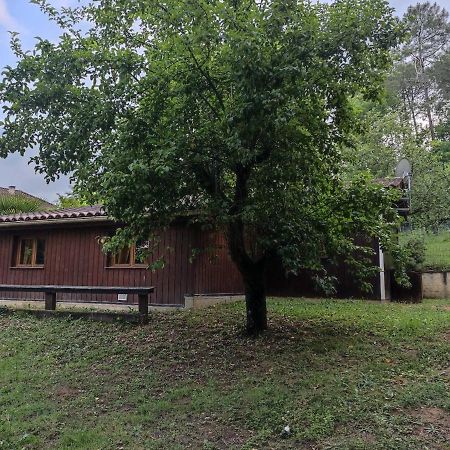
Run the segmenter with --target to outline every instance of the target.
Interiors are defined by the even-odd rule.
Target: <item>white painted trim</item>
[[[384,254],[380,244],[379,242],[379,258],[380,278],[380,299],[382,300],[386,300],[385,278],[385,269]]]

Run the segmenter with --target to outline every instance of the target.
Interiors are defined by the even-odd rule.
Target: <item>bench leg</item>
[[[56,293],[52,292],[48,293],[45,293],[45,310],[55,310],[56,308]]]
[[[140,294],[138,295],[139,309],[139,313],[141,316],[144,323],[148,323],[148,310],[149,302],[148,295],[144,294]]]

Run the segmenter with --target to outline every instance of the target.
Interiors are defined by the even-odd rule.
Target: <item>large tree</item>
[[[401,114],[387,104],[381,105],[370,103],[364,105],[360,118],[365,132],[357,134],[352,147],[348,147],[343,154],[348,163],[347,171],[353,174],[368,171],[375,177],[393,177],[395,167],[400,159],[407,158],[412,164],[412,173],[411,207],[408,219],[409,223],[416,229],[422,228],[432,232],[450,220],[450,168],[446,159],[445,149],[442,145],[442,141],[435,141],[437,146],[435,151],[416,135],[409,123],[404,121]],[[435,130],[440,133],[445,133],[444,127],[440,126]]]
[[[388,77],[386,85],[388,103],[392,106],[397,109],[399,115],[404,121],[412,124],[416,136],[420,136],[420,116],[419,112],[420,106],[420,98],[422,90],[416,80],[417,76],[414,64],[410,62],[398,62]]]
[[[403,58],[414,65],[416,73],[415,80],[411,80],[411,84],[415,84],[421,90],[423,98],[421,104],[424,110],[428,124],[431,139],[434,140],[436,136],[435,131],[434,104],[437,100],[433,98],[432,92],[433,88],[433,78],[430,73],[433,66],[449,48],[450,40],[450,30],[449,15],[447,11],[436,3],[424,2],[409,7],[404,17],[405,24],[409,31],[410,35],[408,40],[402,50]]]
[[[40,39],[31,53],[24,52],[16,35],[11,44],[18,58],[17,66],[6,68],[0,90],[6,113],[0,144],[1,155],[35,146],[39,151],[34,163],[50,180],[60,173],[71,173],[79,191],[93,201],[101,200],[110,215],[128,224],[112,243],[150,234],[168,225],[174,217],[196,210],[195,218],[225,231],[230,254],[242,275],[245,287],[248,332],[259,332],[267,327],[264,274],[271,257],[280,258],[288,272],[304,267],[320,269],[323,256],[343,254],[358,266],[354,251],[362,250],[354,241],[356,234],[381,237],[387,246],[393,219],[387,193],[363,177],[352,183],[342,181],[339,148],[356,125],[349,99],[356,94],[375,99],[391,62],[390,49],[398,44],[401,28],[385,0],[339,0],[330,5],[291,0],[102,0],[80,10],[65,9],[61,15],[42,0],[34,0],[66,30],[57,44]],[[90,25],[88,32],[78,32],[76,22],[82,20]]]

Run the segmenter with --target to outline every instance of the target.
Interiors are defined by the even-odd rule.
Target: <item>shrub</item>
[[[419,270],[422,268],[425,261],[425,245],[423,240],[419,238],[412,238],[403,244],[403,249],[406,260],[406,264],[407,270]]]

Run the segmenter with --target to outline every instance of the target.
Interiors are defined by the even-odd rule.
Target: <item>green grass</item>
[[[450,231],[446,230],[443,230],[437,233],[426,233],[421,231],[417,231],[405,233],[401,233],[400,236],[401,240],[405,241],[414,238],[422,240],[425,246],[425,261],[423,265],[425,269],[447,270],[450,269]]]
[[[448,449],[450,440],[450,301],[427,301],[419,305],[379,304],[370,302],[290,299],[269,301],[270,331],[255,340],[242,335],[243,306],[239,304],[216,307],[206,310],[153,315],[150,324],[144,327],[57,319],[38,319],[29,315],[0,313],[0,449],[240,449]],[[283,435],[286,425],[292,432]]]
[[[425,256],[426,260],[425,263],[427,267],[446,268],[450,268],[450,231],[443,231],[435,235],[431,233],[426,234],[424,238],[425,246]]]

